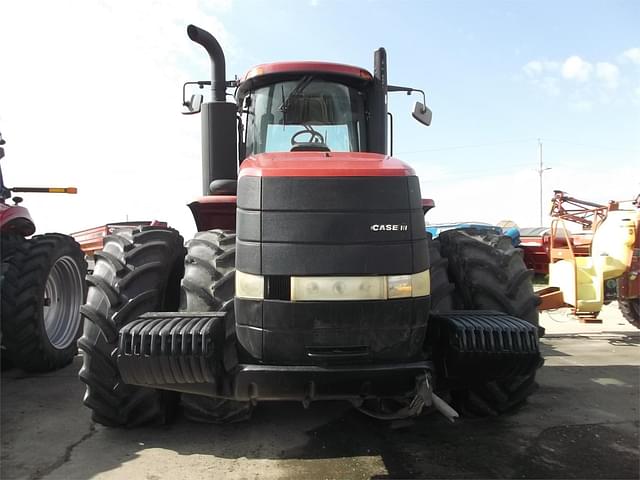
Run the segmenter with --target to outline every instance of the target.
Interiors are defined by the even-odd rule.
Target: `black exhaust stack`
[[[187,28],[187,33],[190,39],[204,48],[209,55],[211,62],[212,76],[211,80],[212,88],[212,102],[203,104],[201,109],[202,119],[202,158],[203,180],[203,195],[209,195],[211,191],[210,184],[216,180],[237,180],[237,130],[236,121],[237,107],[235,103],[226,102],[226,78],[224,53],[218,41],[208,32],[190,24]]]
[[[381,47],[374,52],[374,80],[370,98],[370,104],[371,118],[369,126],[369,151],[382,154],[387,154],[387,139],[388,135],[387,128],[387,58],[385,49]]]

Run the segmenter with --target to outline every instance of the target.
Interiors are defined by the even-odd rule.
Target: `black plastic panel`
[[[429,269],[429,263],[418,179],[412,177],[241,177],[238,186],[237,235],[238,240],[237,267],[243,272],[261,275],[382,275],[415,273]]]
[[[262,302],[252,300],[236,299],[236,319],[240,344],[247,354],[265,363],[285,365],[315,365],[369,363],[396,361],[410,361],[422,358],[430,303],[429,296],[424,298],[377,301],[321,302],[293,302],[270,300]],[[261,312],[253,306],[257,303],[263,303]],[[258,325],[261,320],[263,329],[246,325]],[[259,347],[257,335],[263,338]],[[261,313],[262,319],[254,318]]]
[[[422,201],[419,180],[418,176],[410,176],[412,177],[407,177],[409,198],[409,207],[412,209],[420,209],[422,212]]]
[[[262,344],[263,340],[263,333],[262,329],[245,325],[236,325],[236,332],[240,350],[239,355],[242,360],[261,361],[263,357],[263,348]]]
[[[366,275],[403,274],[425,270],[428,266],[427,262],[413,264],[411,243],[327,245],[312,244],[262,243],[262,273],[266,275]],[[426,259],[427,251],[426,246],[424,251]]]
[[[234,389],[232,398],[245,401],[252,400],[294,400],[303,401],[374,398],[379,397],[394,397],[415,390],[416,378],[433,368],[429,362],[416,362],[404,364],[398,363],[391,364],[361,365],[350,367],[288,366],[258,365],[240,365],[232,382]]]
[[[263,328],[263,300],[241,299],[236,297],[234,302],[236,324],[239,325]]]
[[[236,266],[237,270],[247,273],[258,274],[262,274],[262,244],[258,242],[246,242],[238,238],[236,240]]]
[[[241,239],[247,241],[260,242],[261,238],[262,212],[254,210],[247,210],[239,208],[236,211],[236,224],[237,226],[236,231],[241,233]]]
[[[262,177],[243,176],[238,179],[237,196],[238,208],[250,210],[261,210],[261,185]]]
[[[198,313],[178,312],[152,312],[144,315],[123,327],[119,332],[117,360],[120,375],[126,383],[140,385],[167,385],[204,383],[215,384],[221,370],[225,333],[225,312]]]
[[[408,177],[262,177],[262,210],[293,211],[347,211],[352,210],[373,211],[405,210],[410,209],[408,190]]]
[[[461,381],[466,384],[470,381],[482,381],[528,375],[537,369],[542,363],[539,348],[538,327],[524,320],[500,312],[466,311],[456,311],[444,314],[435,314],[431,316],[429,328],[429,340],[433,345],[440,376],[450,382]]]
[[[364,212],[360,211],[348,212],[269,212],[262,213],[262,242],[300,243],[314,243],[322,239],[323,243],[338,243],[342,244],[372,242],[387,242],[410,241],[415,232],[408,229],[411,222],[411,215],[410,211],[386,212]],[[371,229],[372,225],[397,225],[397,230],[383,231],[376,231]]]

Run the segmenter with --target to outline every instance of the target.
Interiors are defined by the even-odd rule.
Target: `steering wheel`
[[[291,137],[291,145],[293,146],[310,144],[324,144],[325,140],[321,133],[317,131],[310,127],[305,127],[305,129],[297,132]],[[296,140],[298,137],[307,133],[310,136],[308,140],[304,142]]]

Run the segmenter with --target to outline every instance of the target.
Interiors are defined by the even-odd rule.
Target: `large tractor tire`
[[[219,230],[197,232],[195,237],[187,243],[187,255],[185,259],[185,271],[182,283],[182,294],[180,311],[195,311],[199,312],[216,311],[227,312],[225,329],[226,333],[223,368],[229,372],[238,364],[236,344],[234,308],[235,282],[235,258],[236,236],[234,232]],[[251,403],[188,394],[184,394],[180,397],[184,416],[194,421],[221,424],[237,422],[250,418],[252,411]]]
[[[640,329],[640,298],[636,298],[634,299],[624,299],[626,300],[619,299],[618,302],[619,308],[623,316],[630,324],[639,329]]]
[[[0,258],[1,262],[0,271],[0,295],[2,292],[5,273],[12,267],[9,261],[11,257],[20,246],[27,241],[23,236],[13,232],[2,232],[0,235]],[[10,360],[5,346],[2,340],[2,331],[0,327],[0,349],[1,354],[0,363],[0,367],[3,371],[10,368],[13,366]],[[0,326],[2,325],[2,308],[0,308]]]
[[[442,274],[445,267],[454,288],[450,296],[442,295],[433,299],[433,312],[445,312],[451,310],[492,310],[510,314],[538,326],[538,297],[534,294],[531,280],[532,272],[525,267],[521,250],[513,247],[510,238],[484,232],[464,231],[453,230],[442,233],[439,238],[441,246],[440,252],[446,264],[441,261],[438,252],[438,241],[432,241],[432,293],[450,290],[446,277]],[[473,416],[493,416],[515,409],[523,403],[537,388],[535,370],[526,375],[513,377],[496,381],[471,383],[463,388],[451,389],[452,405],[461,413]]]
[[[79,374],[80,380],[87,385],[83,403],[92,410],[92,417],[95,422],[112,427],[132,427],[148,423],[166,423],[171,417],[178,398],[177,393],[129,385],[122,381],[117,365],[118,330],[148,311],[176,311],[179,304],[179,284],[183,271],[184,246],[182,237],[175,230],[167,228],[144,227],[130,232],[120,232],[105,238],[103,250],[95,254],[96,261],[93,274],[88,276],[89,289],[86,304],[80,309],[86,320],[83,334],[78,343],[83,355],[83,364]]]
[[[84,301],[87,290],[85,281],[86,263],[79,245],[69,236],[52,233],[33,237],[28,240],[11,242],[9,258],[3,258],[2,293],[2,342],[8,358],[12,365],[30,372],[44,372],[58,369],[70,363],[78,351],[76,343],[82,329],[80,307]]]

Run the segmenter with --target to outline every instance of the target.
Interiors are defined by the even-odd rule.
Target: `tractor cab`
[[[203,148],[203,195],[233,194],[236,190],[232,187],[246,158],[266,153],[307,152],[347,152],[372,153],[385,156],[393,154],[393,120],[387,109],[387,97],[389,92],[421,93],[424,101],[415,103],[413,117],[422,124],[430,126],[432,114],[427,106],[424,91],[415,88],[388,85],[386,53],[383,47],[375,51],[373,74],[362,68],[341,64],[311,61],[297,62],[281,62],[259,65],[251,69],[240,80],[226,81],[225,58],[220,46],[212,35],[196,27],[190,25],[187,31],[190,38],[206,50],[211,59],[212,81],[186,82],[183,86],[183,105],[187,110],[184,114],[201,113]],[[203,103],[203,94],[192,95],[187,101],[187,86],[197,85],[200,89],[211,85],[211,101]],[[233,102],[227,101],[227,88],[236,88]]]
[[[373,84],[371,73],[359,68],[335,64],[312,62],[279,63],[256,67],[248,72],[239,85],[236,96],[244,126],[244,137],[239,140],[246,145],[246,156],[274,152],[316,151],[325,152],[367,152],[367,143],[368,92]]]

